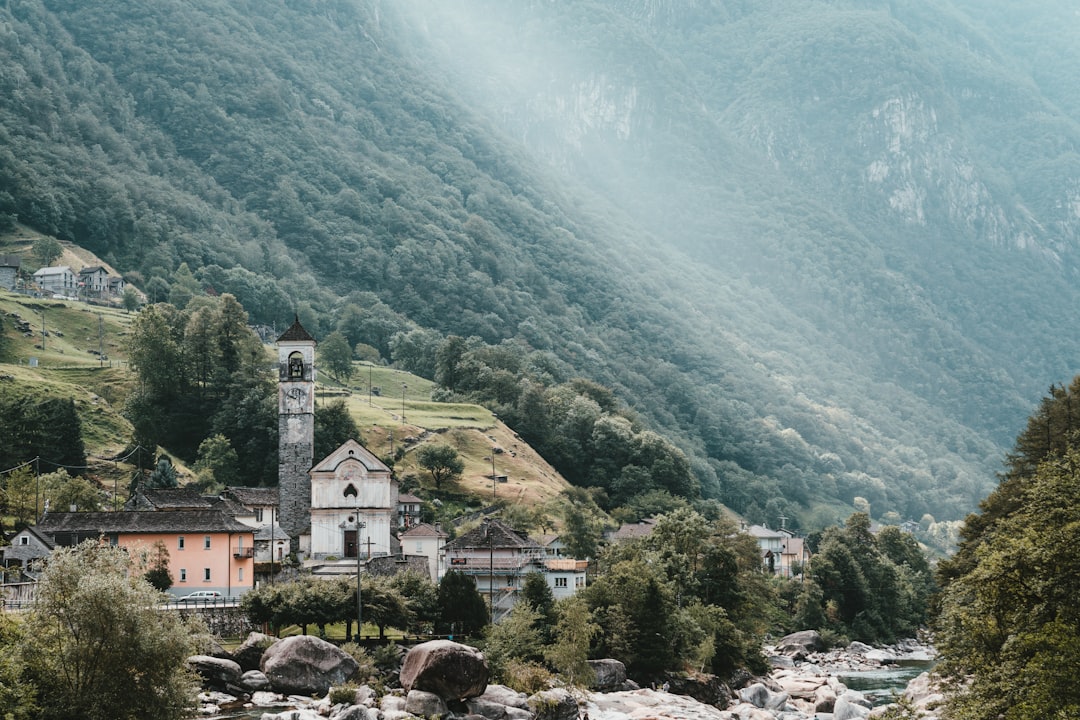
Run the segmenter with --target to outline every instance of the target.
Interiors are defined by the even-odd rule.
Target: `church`
[[[314,459],[315,367],[315,340],[297,320],[277,340],[279,375],[278,389],[279,425],[279,502],[280,524],[292,539],[292,549],[306,564],[331,562],[335,559],[354,568],[361,562],[395,554],[397,545],[395,535],[399,490],[389,468],[356,440],[349,440],[325,458]]]

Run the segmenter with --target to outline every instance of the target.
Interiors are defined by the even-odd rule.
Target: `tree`
[[[162,454],[157,460],[155,468],[150,474],[145,485],[149,489],[170,488],[174,488],[178,487],[177,473],[171,459],[166,455]]]
[[[515,604],[509,615],[497,623],[487,627],[484,648],[485,657],[488,661],[492,675],[499,682],[506,683],[508,667],[513,660],[527,661],[536,661],[542,657],[543,641],[538,626],[541,616],[531,604],[524,600]]]
[[[348,340],[341,331],[333,331],[319,345],[319,353],[321,362],[337,380],[347,384],[354,372],[353,359],[353,352]]]
[[[477,589],[476,584],[472,578],[459,571],[451,570],[440,580],[438,593],[439,615],[439,625],[443,630],[452,634],[472,635],[489,623],[489,615],[485,601]]]
[[[228,438],[220,434],[216,434],[207,438],[199,445],[198,458],[194,466],[195,471],[209,471],[214,484],[220,486],[228,486],[236,483],[238,476],[238,457]]]
[[[316,407],[314,419],[314,458],[319,459],[326,457],[349,439],[358,440],[360,436],[360,431],[347,406],[344,399],[338,398]]]
[[[148,566],[143,576],[153,587],[162,592],[167,591],[173,584],[174,580],[170,571],[170,558],[168,549],[163,541],[159,540],[154,543],[152,550],[148,552],[141,560]]]
[[[53,473],[43,474],[38,478],[38,482],[42,496],[50,501],[50,507],[56,510],[65,511],[73,507],[81,511],[96,511],[101,509],[102,499],[101,489],[94,483],[84,477],[72,477],[62,468]]]
[[[1012,510],[993,519],[994,532],[980,536],[978,552],[961,565],[951,567],[944,580],[940,610],[934,620],[936,642],[944,660],[939,667],[952,689],[948,715],[963,720],[992,720],[996,718],[1080,717],[1080,695],[1072,671],[1080,661],[1080,652],[1073,640],[1080,631],[1080,619],[1076,611],[1076,598],[1080,593],[1080,559],[1073,553],[1062,550],[1078,540],[1080,524],[1080,450],[1068,446],[1047,456],[1018,488],[1000,486],[998,492],[1016,494]],[[1001,499],[992,495],[983,506],[998,509]]]
[[[132,288],[126,287],[122,297],[122,305],[125,311],[130,312],[137,310],[141,302],[138,292]]]
[[[558,620],[553,631],[554,642],[544,649],[544,657],[567,681],[570,685],[588,687],[594,682],[595,676],[588,662],[588,653],[593,639],[601,630],[600,626],[593,622],[588,606],[582,599],[575,596],[558,601],[556,608]]]
[[[442,443],[424,445],[417,452],[417,459],[419,466],[429,471],[435,483],[437,488],[441,488],[442,482],[458,476],[464,469],[464,461],[460,459],[456,450],[450,446]]]
[[[428,575],[409,570],[395,574],[389,578],[389,584],[404,598],[411,615],[411,621],[408,629],[420,632],[430,632],[438,618],[439,610],[439,588]]]
[[[55,261],[60,258],[63,253],[63,248],[58,240],[52,237],[43,236],[34,240],[32,250],[35,257],[42,266],[49,266]]]
[[[125,550],[89,542],[70,548],[56,548],[38,583],[35,603],[26,620],[26,644],[24,652],[28,677],[38,687],[42,720],[134,720],[151,717],[166,720],[191,717],[198,681],[185,660],[195,651],[196,629],[186,625],[179,614],[159,612],[162,595],[139,575],[131,573],[131,561]]]
[[[8,613],[2,613],[0,617],[0,710],[6,720],[34,720],[40,716],[36,700],[37,689],[35,685],[27,682],[24,673],[23,651],[28,641],[23,623]]]

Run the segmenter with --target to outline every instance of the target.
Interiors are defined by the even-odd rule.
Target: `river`
[[[862,692],[876,706],[887,704],[895,700],[894,696],[902,694],[910,681],[922,673],[932,669],[936,661],[932,660],[901,660],[894,665],[872,670],[854,671],[842,671],[837,673],[837,678],[850,689]]]

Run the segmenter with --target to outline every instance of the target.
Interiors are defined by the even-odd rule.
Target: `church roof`
[[[390,474],[390,468],[386,465],[369,450],[353,439],[349,439],[329,455],[318,462],[312,469],[311,473],[321,473],[334,472],[339,464],[349,459],[354,459],[363,464],[367,471]]]
[[[278,338],[278,342],[315,342],[315,339],[305,330],[296,316],[293,324]]]

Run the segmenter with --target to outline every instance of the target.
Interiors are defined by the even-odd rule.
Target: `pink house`
[[[216,590],[227,598],[236,598],[253,588],[254,578],[254,529],[217,509],[180,510],[46,513],[36,527],[38,533],[51,539],[55,547],[72,546],[88,540],[98,540],[125,548],[133,555],[144,551],[152,552],[158,542],[163,543],[169,555],[169,565],[173,583],[170,593],[181,596],[197,590]]]

